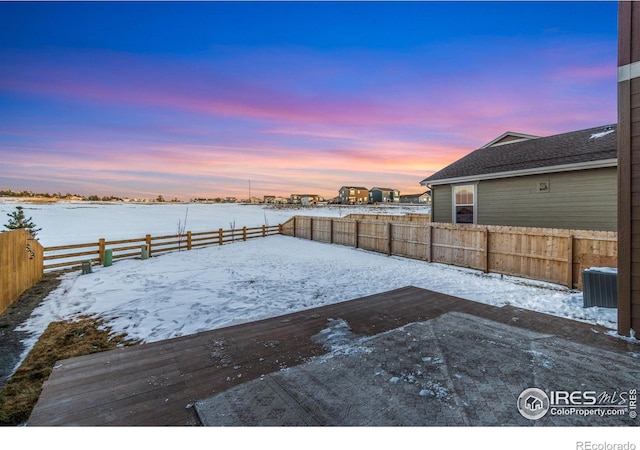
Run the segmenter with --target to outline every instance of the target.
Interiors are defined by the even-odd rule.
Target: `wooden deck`
[[[326,328],[328,319],[344,319],[356,335],[373,335],[400,327],[409,323],[428,320],[450,311],[457,311],[561,337],[595,347],[616,351],[639,350],[636,345],[604,335],[607,330],[591,325],[509,307],[498,308],[414,287],[406,287],[397,290],[263,320],[148,344],[61,361],[44,386],[39,400],[28,422],[28,426],[84,425],[89,426],[176,426],[199,425],[194,409],[190,405],[194,402],[271,372],[303,363],[310,357],[324,353],[321,347],[313,343],[311,337]]]

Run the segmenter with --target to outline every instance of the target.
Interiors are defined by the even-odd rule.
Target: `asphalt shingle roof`
[[[617,141],[616,124],[577,131],[496,146],[477,149],[460,159],[423,180],[422,185],[431,182],[473,176],[574,164],[617,158]]]

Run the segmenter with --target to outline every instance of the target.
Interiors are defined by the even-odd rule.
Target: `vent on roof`
[[[604,130],[598,133],[595,133],[590,136],[590,139],[597,139],[605,136],[615,131],[615,128],[611,126],[608,126],[604,128]]]

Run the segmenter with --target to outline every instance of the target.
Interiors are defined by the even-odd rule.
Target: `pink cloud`
[[[112,56],[90,68],[86,67],[79,74],[53,63],[41,62],[34,67],[14,68],[5,72],[5,76],[0,81],[0,88],[9,91],[51,96],[61,99],[117,106],[179,110],[216,116],[258,120],[270,120],[301,123],[360,123],[364,115],[368,121],[402,123],[407,118],[393,114],[381,105],[359,98],[329,97],[325,95],[297,94],[284,88],[270,88],[220,75],[206,68],[186,66],[178,69],[165,69],[161,63],[152,61],[143,65],[141,61],[122,55]],[[26,70],[43,76],[23,76]],[[124,68],[114,72],[113,67]]]
[[[95,125],[59,126],[55,121],[37,120],[25,127],[0,124],[0,133],[27,140],[14,145],[0,143],[0,152],[12,155],[5,163],[10,170],[28,170],[43,177],[66,177],[113,188],[122,185],[138,186],[142,179],[160,193],[164,186],[177,190],[214,191],[207,194],[245,195],[234,186],[250,178],[256,182],[256,193],[269,194],[268,188],[281,195],[295,191],[317,190],[327,196],[344,184],[389,185],[407,192],[420,191],[420,180],[507,131],[546,135],[615,121],[615,96],[596,88],[606,84],[609,70],[607,64],[575,65],[558,70],[538,63],[533,79],[522,70],[511,71],[514,61],[491,60],[492,68],[464,67],[446,76],[407,60],[390,60],[385,72],[389,79],[377,78],[350,68],[348,61],[320,61],[315,73],[313,56],[299,63],[306,78],[289,73],[297,55],[281,55],[274,70],[259,76],[270,60],[223,61],[219,67],[202,63],[171,62],[130,55],[102,54],[91,56],[95,64],[78,65],[87,55],[37,59],[37,63],[25,60],[2,70],[0,91],[47,102],[53,100],[72,110],[75,103],[97,114]],[[598,83],[592,92],[572,90],[587,83]],[[406,83],[398,83],[390,74],[404,74]],[[233,72],[242,67],[252,73]],[[186,187],[183,180],[190,179],[193,186]]]

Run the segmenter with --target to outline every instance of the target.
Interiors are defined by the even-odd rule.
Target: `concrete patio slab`
[[[533,331],[458,312],[450,312],[430,320],[406,325],[400,328],[373,336],[356,336],[326,354],[300,365],[266,375],[196,402],[195,409],[203,425],[214,426],[576,426],[633,426],[638,424],[629,407],[628,393],[639,387],[640,362],[638,355],[617,353],[578,344],[556,336]],[[594,392],[603,399],[600,405],[568,405],[552,408],[541,418],[536,420],[523,416],[518,410],[518,397],[526,388],[538,388],[550,395],[554,392]],[[589,403],[590,393],[581,403]]]

